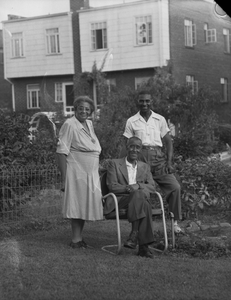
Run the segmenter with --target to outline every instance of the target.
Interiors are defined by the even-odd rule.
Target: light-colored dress
[[[65,188],[63,206],[63,218],[77,218],[85,220],[102,220],[103,216],[102,197],[98,170],[99,166],[99,156],[101,149],[99,142],[94,132],[94,129],[91,120],[86,120],[90,133],[90,134],[86,131],[82,124],[74,116],[66,120],[66,121],[62,126],[59,133],[59,140],[56,153],[68,155],[66,158],[67,166]]]

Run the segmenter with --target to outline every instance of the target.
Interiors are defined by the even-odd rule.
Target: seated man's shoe
[[[174,224],[174,233],[177,234],[183,234],[183,232],[179,225],[178,224]]]
[[[132,231],[130,235],[129,236],[128,240],[124,243],[124,247],[132,249],[135,249],[137,245],[138,237],[138,232],[136,231]]]
[[[71,247],[75,249],[75,248],[86,249],[88,246],[83,240],[75,243],[71,241],[70,246]]]
[[[139,246],[138,256],[149,258],[153,258],[153,255],[148,246],[149,245],[143,245]]]

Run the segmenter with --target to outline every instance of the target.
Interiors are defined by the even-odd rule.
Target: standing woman
[[[62,126],[59,133],[59,140],[57,148],[57,160],[59,168],[61,172],[64,191],[63,216],[65,218],[71,219],[72,239],[70,246],[73,248],[86,248],[87,245],[81,236],[86,219],[88,221],[103,220],[103,211],[101,199],[101,192],[99,175],[98,171],[99,165],[99,156],[101,149],[99,142],[94,132],[92,121],[87,118],[93,113],[95,109],[93,101],[88,96],[80,96],[75,99],[73,104],[75,112],[74,116],[66,120]]]

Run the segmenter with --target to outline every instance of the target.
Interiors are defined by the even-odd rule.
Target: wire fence
[[[7,225],[7,224],[34,220],[61,216],[62,192],[60,191],[61,185],[61,176],[56,166],[23,166],[13,165],[10,167],[0,167],[0,224]]]

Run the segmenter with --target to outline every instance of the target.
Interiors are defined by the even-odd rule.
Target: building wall
[[[25,113],[29,115],[32,115],[37,112],[42,111],[55,111],[59,108],[63,108],[63,104],[55,102],[55,83],[60,82],[73,82],[73,76],[69,75],[67,76],[57,76],[22,78],[18,78],[13,80],[15,88],[15,100],[16,98],[15,109],[16,111]],[[40,109],[27,109],[27,84],[40,84],[41,101],[41,105]]]
[[[3,22],[4,40],[5,66],[5,76],[8,78],[15,78],[37,76],[46,76],[66,74],[74,74],[73,46],[72,33],[72,17],[71,13],[59,14],[22,19],[17,19]],[[46,45],[46,30],[52,28],[59,28],[60,54],[47,54]],[[11,33],[23,32],[24,57],[12,58],[11,43]]]
[[[84,9],[79,11],[80,29],[81,56],[82,60],[82,71],[91,71],[94,61],[99,69],[103,66],[103,72],[125,70],[148,68],[165,65],[169,57],[169,45],[168,0],[150,0],[150,1],[127,3],[111,6],[92,9]],[[138,46],[135,43],[135,16],[145,16],[150,14],[152,18],[153,44]],[[99,22],[107,22],[107,49],[91,50],[91,23],[96,23]]]
[[[170,14],[170,38],[171,58],[173,74],[177,82],[181,84],[186,83],[186,75],[193,75],[198,82],[198,87],[209,86],[220,93],[221,89],[220,78],[227,78],[229,83],[228,90],[228,103],[221,103],[217,109],[220,114],[230,116],[231,100],[231,55],[224,52],[224,45],[223,28],[227,28],[231,31],[231,23],[229,18],[223,19],[214,14],[214,4],[212,1],[190,0],[178,1],[170,0],[170,4],[169,8]],[[197,42],[193,48],[189,48],[185,47],[184,36],[184,19],[191,19],[196,24]],[[204,23],[208,23],[210,29],[216,29],[217,35],[217,42],[213,43],[205,43]]]
[[[11,84],[7,81],[4,78],[4,67],[3,50],[2,31],[1,29],[0,32],[0,107],[1,109],[5,109],[9,111],[13,110],[12,109],[11,90]]]

